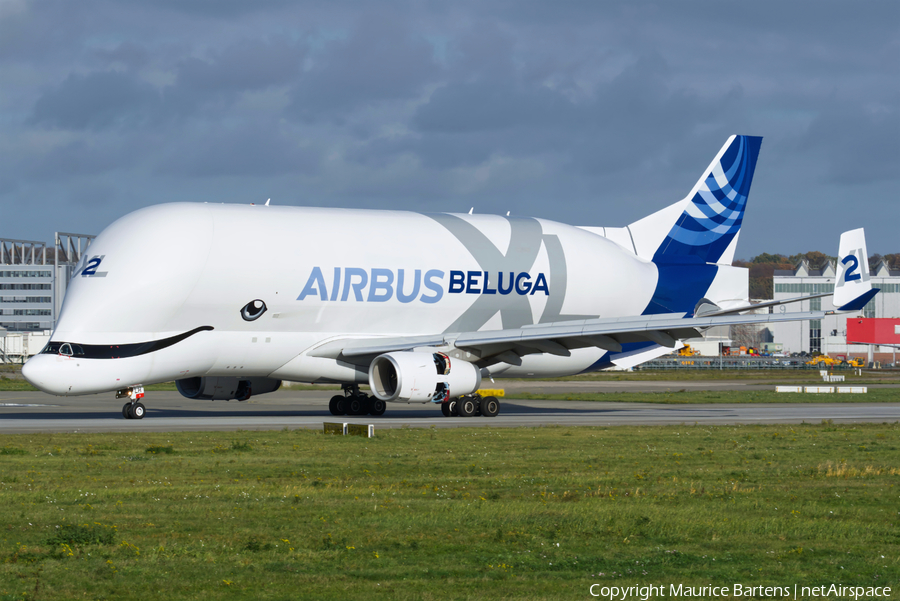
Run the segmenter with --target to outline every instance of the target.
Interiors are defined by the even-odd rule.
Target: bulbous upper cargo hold
[[[545,220],[484,215],[431,215],[403,212],[202,204],[169,204],[139,210],[110,225],[93,243],[88,254],[98,260],[89,273],[75,272],[54,339],[91,344],[132,344],[211,325],[217,331],[257,331],[264,322],[266,331],[405,333],[489,329],[563,320],[573,316],[616,316],[628,312],[618,300],[624,295],[645,306],[655,287],[655,267],[608,240],[581,229]],[[373,252],[373,240],[379,242],[377,254]],[[402,324],[395,317],[402,310]]]

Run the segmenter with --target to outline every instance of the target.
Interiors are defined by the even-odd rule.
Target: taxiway
[[[0,433],[63,432],[262,430],[305,428],[321,428],[323,422],[373,423],[377,428],[487,426],[491,427],[588,426],[684,424],[724,424],[817,423],[827,419],[837,422],[894,422],[900,420],[900,403],[694,404],[688,405],[515,399],[515,391],[506,386],[508,396],[501,400],[501,414],[494,418],[444,418],[436,406],[389,404],[385,416],[331,416],[327,409],[328,399],[337,392],[333,390],[284,390],[253,398],[245,403],[188,400],[176,392],[149,392],[145,401],[147,416],[141,420],[126,420],[121,415],[121,401],[116,401],[111,394],[76,397],[55,397],[38,392],[0,392]],[[710,389],[710,385],[753,390],[759,384],[705,382],[702,388],[696,383],[603,382],[603,391],[621,390],[642,391]],[[528,386],[532,392],[560,392],[564,383],[547,382]],[[579,391],[594,391],[600,388],[596,383],[586,383]]]

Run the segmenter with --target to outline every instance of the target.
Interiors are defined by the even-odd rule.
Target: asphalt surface
[[[555,425],[609,426],[615,425],[817,423],[825,419],[840,422],[900,422],[900,403],[699,404],[693,405],[527,400],[515,400],[515,392],[523,390],[538,393],[691,390],[772,390],[772,384],[710,381],[703,382],[513,382],[497,384],[506,390],[507,397],[501,399],[501,412],[497,417],[445,418],[435,405],[409,405],[389,403],[387,412],[382,417],[330,415],[327,406],[333,390],[304,391],[287,389],[253,398],[247,402],[199,401],[187,399],[176,392],[148,392],[144,402],[148,412],[143,420],[125,420],[121,414],[122,401],[117,401],[112,393],[79,397],[55,397],[37,392],[0,392],[0,434],[43,432],[86,432],[252,430],[320,428],[324,422],[373,423],[377,428],[487,426],[504,427]]]

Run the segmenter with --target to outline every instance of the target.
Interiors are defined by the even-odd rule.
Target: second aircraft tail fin
[[[833,301],[835,308],[840,311],[852,311],[862,309],[879,290],[872,288],[868,268],[868,258],[864,230],[861,228],[845,232],[840,236],[839,253],[837,267],[838,275],[836,279]]]

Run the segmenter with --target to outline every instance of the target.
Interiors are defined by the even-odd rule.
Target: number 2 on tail
[[[845,265],[851,264],[846,270],[844,276],[845,282],[849,282],[862,279],[860,273],[855,273],[859,266],[858,260],[856,256],[851,254],[843,258],[841,262]]]

